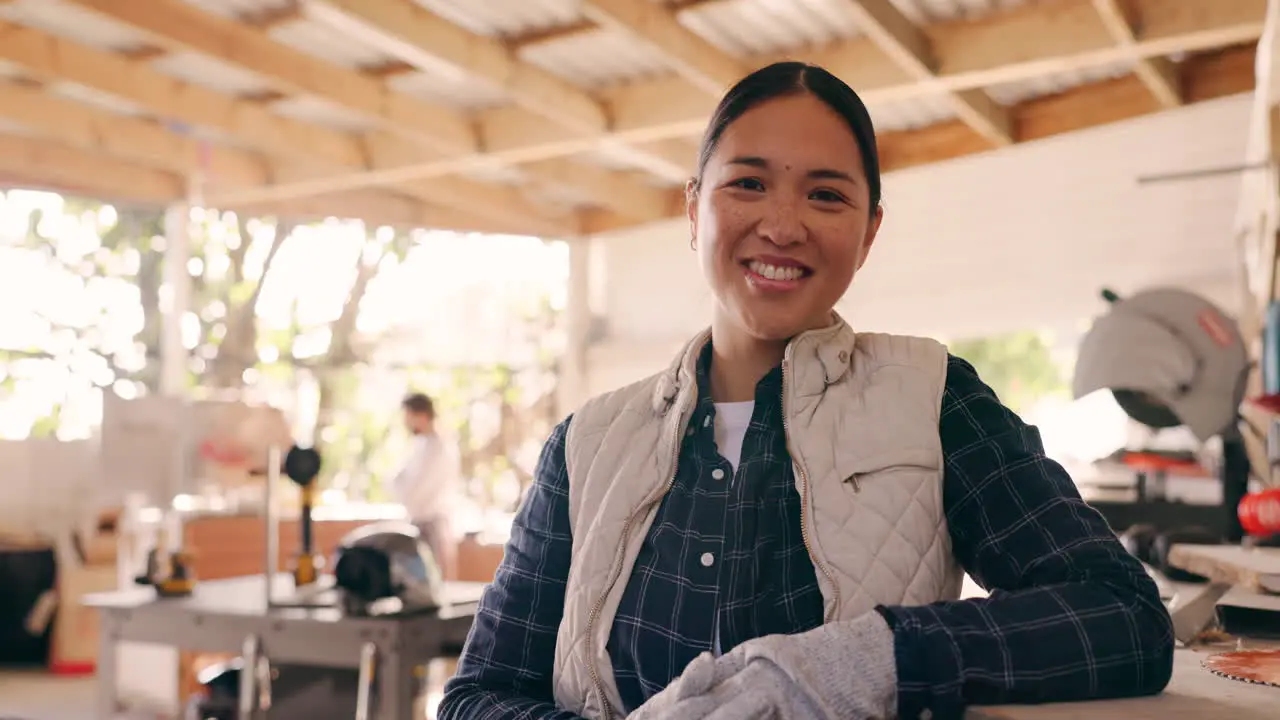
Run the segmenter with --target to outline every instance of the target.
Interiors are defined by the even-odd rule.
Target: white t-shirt
[[[404,464],[392,481],[391,490],[394,496],[404,507],[411,521],[419,522],[447,518],[453,512],[457,497],[461,490],[461,475],[459,458],[455,447],[436,433],[415,435],[411,441],[409,454]]]
[[[754,401],[714,404],[716,409],[714,430],[718,453],[731,463],[734,473],[730,478],[730,483],[732,483],[740,463],[743,444],[746,433],[751,421],[754,408]],[[719,620],[717,611],[714,635],[714,651],[716,655],[722,654],[719,634]]]
[[[743,442],[753,414],[754,400],[745,402],[715,403],[715,439],[719,453],[730,462],[735,472],[739,465]]]

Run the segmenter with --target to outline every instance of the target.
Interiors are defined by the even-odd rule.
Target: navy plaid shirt
[[[1173,646],[1171,623],[1153,582],[1120,544],[1101,516],[1082,501],[1068,473],[1044,455],[1038,432],[1004,407],[967,362],[951,357],[939,426],[945,460],[944,505],[955,556],[991,597],[913,607],[878,607],[894,632],[900,717],[959,717],[966,705],[1076,700],[1154,693],[1166,686],[1172,670]],[[781,427],[781,373],[776,369],[760,382],[737,473],[716,451],[713,430],[714,407],[704,389],[682,445],[676,482],[662,502],[624,593],[608,646],[623,703],[632,711],[679,675],[690,660],[712,647],[717,628],[723,650],[762,635],[801,632],[822,623],[823,603],[800,531],[799,501]],[[565,443],[569,418],[554,430],[542,453],[534,484],[516,517],[504,560],[482,601],[456,676],[449,682],[438,716],[444,720],[489,718],[568,719],[576,717],[555,707],[550,680],[571,552]]]

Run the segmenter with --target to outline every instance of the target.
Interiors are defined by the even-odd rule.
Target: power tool
[[[296,588],[309,586],[316,582],[320,571],[324,565],[324,558],[315,552],[314,541],[313,512],[316,490],[316,481],[322,466],[321,455],[314,449],[294,445],[285,456],[283,463],[284,474],[300,489],[300,513],[299,524],[301,539],[299,551],[294,560],[292,572]]]

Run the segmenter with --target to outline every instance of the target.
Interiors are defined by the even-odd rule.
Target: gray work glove
[[[772,635],[745,642],[719,659],[706,652],[693,660],[678,679],[629,716],[628,720],[880,720],[894,718],[896,711],[896,671],[892,632],[878,612],[871,612],[855,620],[828,624],[798,635]]]

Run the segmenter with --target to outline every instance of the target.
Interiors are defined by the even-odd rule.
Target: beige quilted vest
[[[839,318],[834,325],[798,336],[788,346],[783,363],[783,414],[802,510],[803,530],[823,596],[827,621],[857,618],[878,605],[914,605],[958,598],[963,574],[952,554],[941,499],[942,456],[938,425],[947,361],[946,349],[933,340],[878,334],[856,334]],[[620,718],[622,708],[606,646],[621,595],[660,501],[674,481],[680,441],[697,400],[696,361],[710,334],[706,331],[693,339],[667,371],[590,401],[574,414],[567,440],[573,555],[555,656],[554,691],[558,706],[589,718]]]

